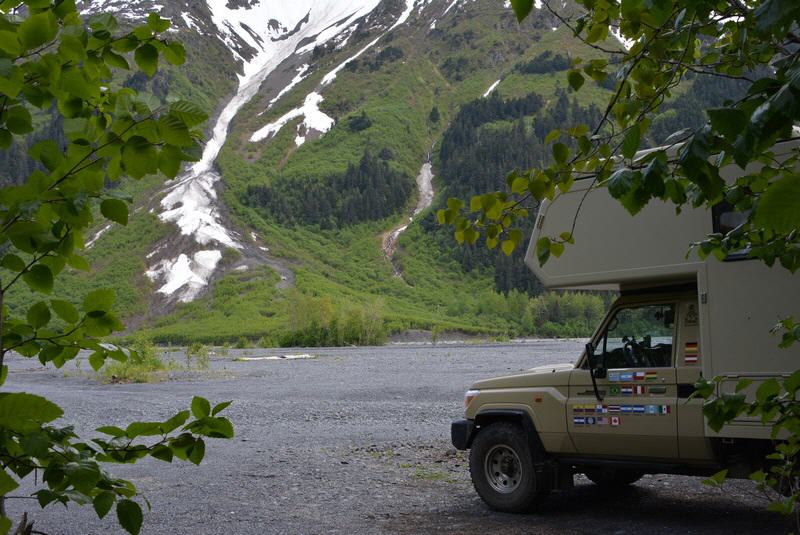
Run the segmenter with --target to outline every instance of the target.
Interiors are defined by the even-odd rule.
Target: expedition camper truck
[[[525,262],[548,289],[614,289],[620,294],[575,364],[547,366],[508,376],[478,381],[465,394],[465,418],[452,422],[451,433],[455,448],[470,449],[470,473],[478,494],[494,509],[511,512],[527,511],[551,489],[571,488],[574,473],[584,473],[596,484],[610,487],[631,484],[647,473],[671,473],[706,476],[728,467],[730,477],[747,477],[771,449],[770,428],[753,419],[740,417],[717,433],[706,426],[701,399],[689,399],[699,378],[723,377],[718,390],[731,393],[740,379],[751,378],[750,396],[765,378],[786,377],[800,366],[800,349],[779,349],[779,338],[769,332],[784,316],[800,317],[800,278],[779,266],[770,267],[741,253],[724,260],[702,261],[687,253],[691,243],[738,225],[742,215],[719,206],[713,210],[684,208],[678,216],[673,205],[653,200],[634,218],[603,188],[591,188],[592,178],[576,181],[571,191],[541,204]],[[574,234],[576,243],[540,267],[535,252],[537,239],[569,230],[580,206]],[[778,158],[798,146],[797,140],[779,143],[774,150]],[[721,171],[729,184],[743,171],[731,165]]]

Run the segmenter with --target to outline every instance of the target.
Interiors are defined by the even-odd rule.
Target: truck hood
[[[516,388],[536,386],[568,386],[570,373],[574,369],[574,365],[570,363],[552,365],[539,366],[522,373],[483,380],[473,384],[471,388],[479,390],[486,389],[509,388]]]

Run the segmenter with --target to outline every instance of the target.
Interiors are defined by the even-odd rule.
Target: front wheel
[[[491,508],[505,512],[518,513],[530,511],[547,494],[543,483],[534,470],[534,455],[538,459],[544,457],[544,452],[532,451],[528,438],[520,426],[505,422],[499,422],[490,425],[480,431],[474,440],[470,453],[470,472],[474,487],[479,495]]]

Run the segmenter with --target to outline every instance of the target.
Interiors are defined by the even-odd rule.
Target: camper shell
[[[740,417],[716,432],[709,428],[702,413],[702,400],[691,397],[698,378],[722,377],[717,394],[732,392],[742,379],[750,379],[749,396],[765,379],[786,377],[800,366],[800,348],[779,349],[779,338],[770,331],[783,317],[800,317],[800,279],[779,266],[768,267],[761,261],[748,259],[745,251],[723,260],[699,258],[689,247],[712,233],[735,227],[742,216],[722,205],[714,209],[684,207],[678,214],[673,204],[652,200],[634,218],[602,187],[594,189],[592,176],[576,181],[572,189],[540,205],[525,262],[542,283],[549,289],[614,290],[620,295],[573,365],[541,368],[510,376],[479,381],[466,393],[466,417],[451,424],[453,444],[460,449],[470,449],[470,469],[477,492],[493,507],[510,512],[528,509],[547,490],[571,485],[573,473],[583,472],[600,485],[619,485],[633,482],[644,473],[674,473],[708,475],[726,467],[731,477],[748,477],[772,447],[769,427],[752,418]],[[535,246],[540,237],[553,237],[571,229],[576,243],[566,247],[562,255],[539,265]],[[779,160],[798,148],[798,139],[777,144],[773,151]],[[729,183],[742,175],[742,169],[732,165],[721,170]]]

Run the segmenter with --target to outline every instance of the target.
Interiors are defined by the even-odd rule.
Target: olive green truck
[[[746,250],[723,260],[702,261],[688,252],[688,245],[713,232],[723,232],[740,224],[741,215],[723,204],[712,209],[685,209],[677,216],[673,205],[652,201],[634,218],[603,188],[590,189],[591,179],[578,180],[571,191],[541,204],[525,261],[546,287],[554,289],[599,289],[619,291],[619,297],[573,364],[544,366],[513,375],[478,381],[465,394],[465,417],[451,423],[452,443],[460,450],[470,449],[470,473],[477,492],[491,508],[514,513],[530,510],[550,490],[571,488],[575,473],[585,473],[595,484],[609,486],[631,484],[648,472],[706,476],[727,467],[729,477],[746,477],[758,467],[771,447],[770,428],[748,417],[737,418],[717,433],[706,426],[701,399],[690,398],[698,378],[722,376],[718,392],[732,392],[741,378],[754,380],[747,393],[752,394],[763,379],[785,377],[800,367],[800,348],[780,349],[771,328],[786,316],[800,317],[800,279],[779,266],[771,268],[759,261],[748,259]],[[576,243],[540,267],[534,247],[541,236],[556,236],[569,229],[580,206],[574,233]],[[777,158],[798,146],[796,140],[776,145]],[[729,182],[741,175],[741,169],[723,168],[723,175]]]

